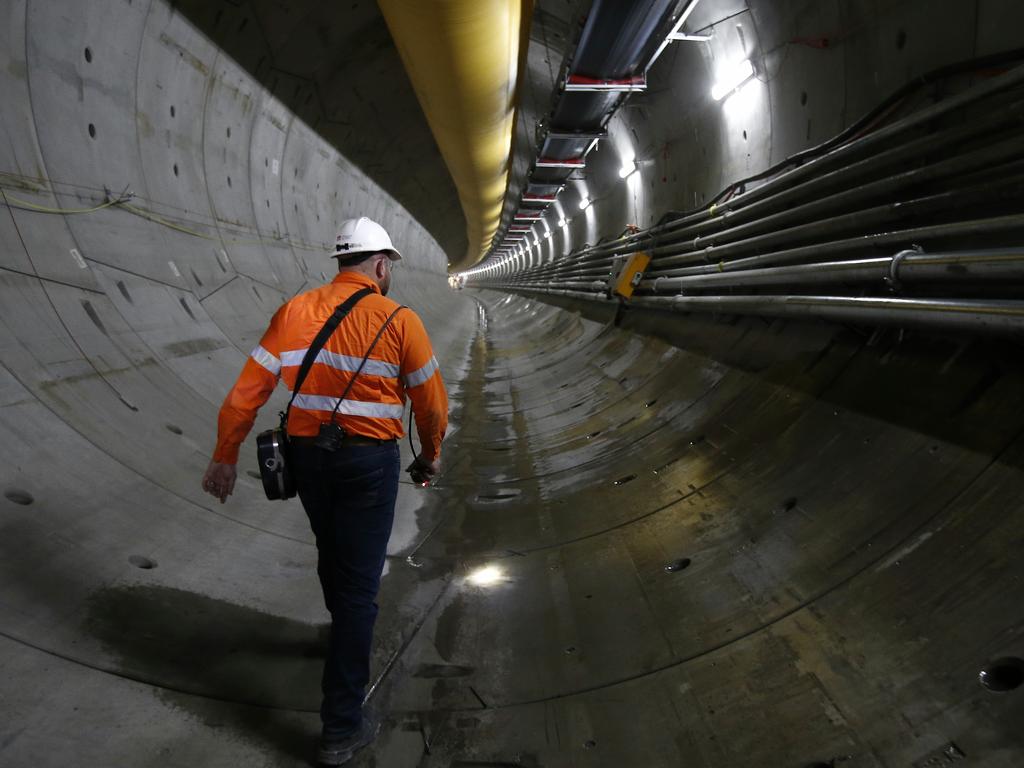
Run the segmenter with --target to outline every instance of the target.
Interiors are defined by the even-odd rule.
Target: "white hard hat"
[[[337,235],[334,251],[329,255],[343,259],[351,255],[363,252],[386,252],[391,260],[401,260],[401,255],[394,247],[389,235],[381,225],[366,217],[362,217],[346,220],[341,225]]]

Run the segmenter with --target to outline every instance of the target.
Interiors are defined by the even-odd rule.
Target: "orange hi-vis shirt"
[[[214,462],[236,464],[240,446],[252,427],[257,411],[268,399],[280,377],[291,392],[307,349],[338,304],[360,289],[370,286],[374,291],[357,303],[321,349],[293,403],[288,420],[288,435],[315,436],[326,421],[382,325],[399,304],[381,295],[378,286],[368,277],[356,272],[341,272],[329,284],[296,296],[276,312],[266,332],[247,360],[238,379],[220,409]],[[404,435],[402,420],[406,393],[411,397],[424,459],[437,460],[447,426],[448,404],[446,391],[423,322],[410,308],[404,308],[394,316],[337,411],[335,419],[347,433],[381,439],[400,438]]]

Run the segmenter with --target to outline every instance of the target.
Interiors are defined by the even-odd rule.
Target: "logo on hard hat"
[[[364,216],[357,219],[349,219],[342,223],[337,234],[335,249],[332,255],[337,255],[343,252],[355,253],[367,251],[382,251],[387,253],[391,259],[396,260],[401,258],[401,254],[396,250],[388,234],[381,225]],[[357,232],[365,239],[361,241],[352,241]]]

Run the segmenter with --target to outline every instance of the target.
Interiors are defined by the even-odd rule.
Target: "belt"
[[[380,439],[356,434],[346,434],[342,441],[342,445],[368,445],[377,446],[395,442],[397,438]],[[294,436],[288,435],[289,442],[294,444],[315,446],[317,437],[313,436]]]

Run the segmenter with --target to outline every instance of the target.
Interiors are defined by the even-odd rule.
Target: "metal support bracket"
[[[898,293],[902,290],[902,284],[899,278],[899,269],[902,262],[907,256],[918,255],[924,253],[924,249],[919,245],[912,245],[910,249],[903,250],[895,254],[890,261],[888,276],[884,278],[884,281],[891,292]]]

